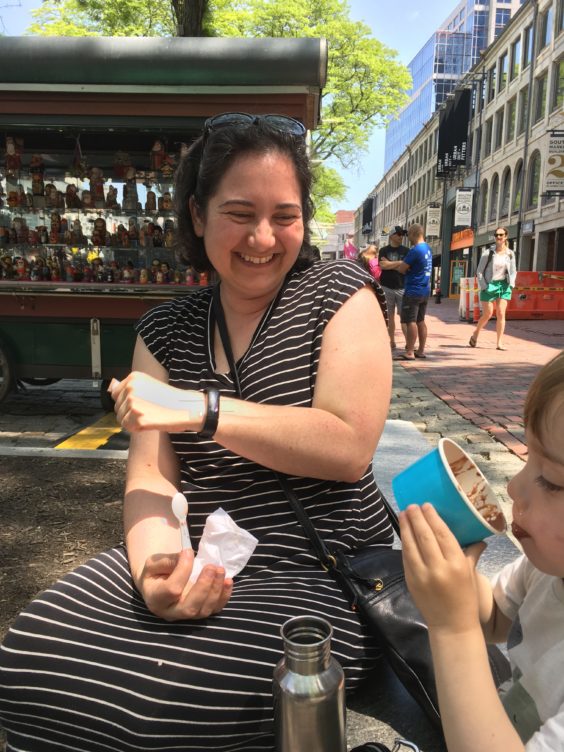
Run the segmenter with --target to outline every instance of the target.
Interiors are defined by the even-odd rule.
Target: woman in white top
[[[476,347],[479,334],[482,329],[487,323],[495,311],[496,315],[497,350],[506,350],[503,343],[506,309],[511,296],[516,277],[516,267],[515,256],[512,250],[508,247],[507,240],[508,233],[506,228],[500,227],[495,230],[495,245],[491,246],[488,252],[483,254],[478,265],[477,276],[480,289],[480,299],[483,304],[483,312],[469,341],[470,347]]]

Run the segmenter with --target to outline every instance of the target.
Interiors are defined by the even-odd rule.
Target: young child
[[[555,752],[564,748],[564,351],[543,367],[530,386],[525,405],[525,426],[529,452],[525,466],[507,485],[513,504],[512,531],[525,553],[494,576],[492,583],[474,570],[485,543],[477,543],[463,551],[452,534],[430,505],[411,506],[400,515],[404,563],[408,586],[429,627],[443,728],[449,752]],[[497,694],[489,668],[485,642],[507,642],[513,677]]]

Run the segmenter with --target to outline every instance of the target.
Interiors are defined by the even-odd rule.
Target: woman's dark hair
[[[253,124],[245,125],[225,126],[212,131],[196,140],[182,159],[175,175],[174,208],[178,219],[177,244],[176,248],[181,260],[200,272],[213,270],[206,253],[203,241],[195,232],[189,208],[189,199],[193,196],[200,211],[205,215],[210,198],[214,195],[222,178],[235,160],[242,156],[252,154],[263,155],[274,152],[288,157],[294,165],[301,193],[304,230],[304,240],[293,270],[304,270],[317,259],[310,243],[309,223],[313,215],[313,205],[310,197],[312,176],[304,139],[282,131],[259,119]]]

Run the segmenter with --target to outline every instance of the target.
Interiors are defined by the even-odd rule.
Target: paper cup
[[[506,529],[506,521],[498,501],[486,479],[470,457],[453,441],[447,438],[441,438],[436,449],[418,460],[392,480],[392,487],[398,507],[402,510],[411,504],[421,505],[426,502],[431,503],[458,540],[462,547],[484,539],[491,535],[504,533]]]

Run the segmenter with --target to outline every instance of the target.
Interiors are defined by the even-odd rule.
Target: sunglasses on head
[[[297,137],[304,137],[306,133],[306,128],[301,122],[288,116],[275,114],[254,115],[246,113],[235,112],[233,113],[225,113],[213,116],[207,119],[204,124],[204,139],[208,136],[210,132],[226,127],[236,127],[240,126],[247,127],[261,122],[265,122],[272,127],[282,132]]]

